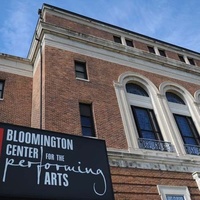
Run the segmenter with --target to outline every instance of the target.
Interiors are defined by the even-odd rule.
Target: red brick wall
[[[148,51],[147,44],[137,41],[134,41],[135,47],[138,49],[140,49],[144,51]]]
[[[49,13],[48,12],[45,16],[45,21],[59,27],[65,28],[71,30],[76,31],[83,34],[91,35],[113,41],[113,34],[110,33],[99,29],[84,25],[67,19],[52,15]]]
[[[64,28],[75,31],[82,34],[91,35],[102,38],[104,39],[113,41],[113,34],[109,32],[96,28],[90,27],[92,26],[87,26],[83,24],[75,22],[71,20],[54,15],[51,14],[47,12],[45,16],[45,22],[50,23],[56,26]],[[140,41],[135,40],[135,38],[131,38],[134,40],[134,47],[144,51],[148,51],[147,44]],[[179,60],[178,55],[176,52],[165,50],[167,54],[167,58],[168,57],[172,59]],[[200,60],[197,60],[196,63],[197,66],[200,66]]]
[[[46,94],[45,87],[46,83],[45,82],[45,49],[42,53],[42,71],[41,68],[41,62],[40,58],[36,67],[35,65],[35,71],[33,75],[33,86],[32,91],[33,95],[32,102],[32,110],[31,123],[31,127],[36,128],[40,128],[45,129],[45,92]],[[41,70],[42,72],[42,101],[41,98]],[[42,104],[42,112],[41,109],[41,102]],[[42,121],[41,119],[42,117]]]
[[[121,117],[113,84],[113,82],[118,80],[119,75],[127,71],[131,71],[142,74],[152,81],[158,88],[162,82],[170,80],[181,85],[187,89],[193,94],[199,87],[198,85],[192,84],[155,74],[109,62],[86,56],[46,46],[45,75],[45,129],[67,133],[81,135],[81,128],[79,114],[79,102],[93,103],[95,125],[97,137],[102,139],[106,139],[107,146],[119,149],[127,149],[127,144]],[[79,60],[86,61],[88,71],[89,81],[77,80],[75,77],[74,60]]]
[[[195,62],[197,66],[200,66],[200,60],[196,60],[195,58]]]
[[[177,53],[172,52],[170,51],[166,51],[166,54],[168,58],[174,59],[180,61],[180,60]]]
[[[37,65],[36,70],[33,76],[33,80],[32,97],[32,108],[31,123],[31,127],[36,128],[40,128],[40,64],[38,64],[38,67]]]
[[[200,193],[197,186],[196,182],[193,178],[191,173],[171,172],[167,171],[151,170],[134,169],[111,167],[112,180],[113,184],[114,196],[115,194],[115,200],[162,200],[158,192],[157,185],[178,186],[187,186],[189,190],[192,200],[200,200]]]
[[[50,47],[46,47],[46,60],[45,67],[46,69],[45,84],[45,128],[51,130],[74,134],[81,135],[81,130],[79,108],[79,102],[93,103],[94,117],[97,137],[102,139],[106,139],[108,146],[120,149],[127,149],[127,145],[124,133],[122,122],[120,115],[113,84],[114,77],[118,78],[118,73],[114,72],[110,69],[113,65],[111,63],[65,51],[60,50]],[[90,81],[83,81],[75,79],[74,62],[75,59],[87,61],[88,74]]]
[[[5,80],[4,95],[3,100],[0,100],[0,120],[1,122],[10,123],[18,125],[30,126],[31,113],[32,91],[32,78],[27,77],[13,74],[10,73],[0,72],[0,78],[1,80]]]

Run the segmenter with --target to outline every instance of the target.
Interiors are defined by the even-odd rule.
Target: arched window
[[[187,153],[192,154],[196,154],[200,155],[200,150],[198,147],[194,147],[198,145],[200,145],[200,138],[191,116],[186,115],[178,113],[174,110],[173,110],[171,105],[171,110],[175,119],[177,125],[184,143],[185,147]],[[187,109],[188,109],[186,104],[185,103],[182,98],[179,97],[179,96],[172,92],[166,92],[166,97],[168,101],[168,102],[176,104],[175,106],[181,110],[184,107],[181,107],[177,104],[184,105],[186,110]],[[194,146],[192,145],[196,145]]]
[[[145,77],[141,75],[136,74],[132,72],[122,74],[119,78],[119,82],[115,82],[115,89],[117,96],[120,110],[129,147],[130,151],[135,151],[135,149],[141,149],[141,153],[143,153],[142,149],[144,149],[159,151],[173,151],[171,144],[168,142],[164,141],[164,138],[162,134],[163,127],[162,125],[162,130],[160,127],[162,124],[163,119],[160,113],[159,104],[159,100],[157,97],[158,91],[154,84]],[[153,151],[150,153],[154,154]]]
[[[188,154],[196,155],[200,155],[200,139],[197,127],[193,120],[195,120],[197,115],[194,104],[194,100],[191,94],[184,88],[177,84],[175,84],[170,82],[166,82],[160,85],[161,94],[165,95],[167,101],[166,108],[170,112],[166,111],[169,115],[169,122],[172,129],[172,137],[176,144],[175,144],[179,151],[183,153],[185,152]]]
[[[177,95],[174,93],[170,92],[166,92],[166,97],[168,101],[174,103],[181,104],[185,105],[184,101]]]
[[[132,95],[133,99],[136,94],[139,101],[140,98],[140,105],[137,106],[133,103],[130,105],[136,125],[138,133],[140,140],[140,146],[141,148],[142,144],[143,143],[148,140],[163,140],[160,129],[159,128],[157,120],[154,113],[153,109],[149,108],[148,109],[144,103],[142,103],[146,98],[146,102],[148,101],[150,105],[151,101],[148,94],[143,87],[135,83],[129,83],[129,81],[126,85],[126,91]],[[148,148],[152,149],[150,148],[156,149],[152,142],[152,144]],[[147,149],[147,145],[146,143],[146,147]],[[130,98],[131,100],[131,95]],[[145,147],[144,144],[143,145]]]
[[[140,86],[137,84],[131,83],[127,83],[126,86],[126,90],[128,93],[144,96],[149,97],[149,96],[145,90]]]

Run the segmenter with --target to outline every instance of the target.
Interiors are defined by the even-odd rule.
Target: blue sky
[[[27,56],[30,45],[38,18],[38,9],[41,8],[43,3],[45,3],[96,19],[105,22],[151,37],[199,52],[200,52],[200,0],[48,0],[44,1],[40,0],[1,0],[0,9],[0,53],[8,54],[23,57]]]

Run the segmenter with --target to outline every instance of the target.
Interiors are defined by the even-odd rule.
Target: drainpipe
[[[43,111],[42,106],[43,100],[42,96],[43,92],[43,80],[42,76],[43,72],[43,67],[42,63],[43,65],[42,48],[42,44],[40,40],[40,129],[42,129],[42,125],[43,119],[42,120],[43,115]]]
[[[38,38],[36,34],[36,40],[37,40],[39,44],[40,58],[40,129],[42,129],[43,117],[43,106],[42,108],[43,100],[42,96],[43,92],[43,76],[42,78],[43,70],[43,63],[42,48],[42,42],[41,38]],[[42,11],[40,8],[38,11],[38,15],[40,16],[40,20],[44,20],[42,18]],[[37,32],[36,33],[37,35]]]

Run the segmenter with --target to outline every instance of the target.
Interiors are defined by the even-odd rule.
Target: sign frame
[[[109,164],[105,141],[99,139],[74,135],[27,127],[4,123],[0,123],[0,197],[31,199],[58,199],[62,200],[66,199],[75,200],[84,200],[88,199],[93,200],[114,200],[114,196],[113,191]]]

